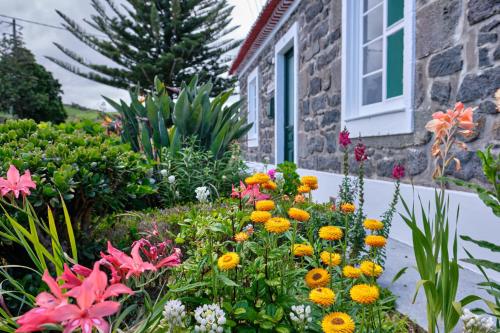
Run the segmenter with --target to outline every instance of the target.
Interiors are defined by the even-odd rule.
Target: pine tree
[[[155,75],[169,86],[179,87],[182,81],[189,82],[193,74],[198,74],[200,81],[212,80],[214,87],[213,93],[216,94],[230,87],[234,80],[223,75],[228,69],[229,58],[227,52],[237,47],[241,43],[226,36],[238,27],[230,25],[233,6],[228,5],[227,0],[126,0],[119,6],[112,0],[90,0],[96,14],[85,21],[89,26],[98,31],[98,35],[87,31],[68,16],[57,10],[64,21],[63,26],[82,42],[113,62],[117,66],[111,66],[89,62],[77,53],[57,43],[54,44],[67,56],[89,70],[84,70],[65,61],[51,57],[49,59],[64,68],[83,77],[111,86],[127,89],[138,84],[144,88],[152,87]]]
[[[0,97],[0,112],[4,112],[11,113],[18,118],[30,118],[36,121],[50,121],[56,123],[61,123],[66,119],[67,115],[64,109],[61,99],[61,84],[41,65],[37,63],[33,54],[24,45],[22,39],[18,36],[15,38],[9,35],[5,35],[0,40]]]

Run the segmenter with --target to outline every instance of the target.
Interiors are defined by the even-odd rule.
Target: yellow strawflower
[[[265,223],[265,228],[268,232],[275,233],[283,233],[287,231],[290,227],[291,224],[289,220],[285,218],[275,217],[270,219]]]
[[[262,184],[262,186],[264,189],[271,190],[275,190],[277,188],[277,184],[276,183],[272,181],[268,181],[268,182]]]
[[[238,254],[234,252],[229,252],[221,256],[218,260],[218,265],[219,269],[224,271],[233,269],[239,264],[240,260],[240,258]]]
[[[250,218],[252,222],[257,223],[264,223],[268,221],[272,216],[272,215],[270,212],[266,211],[253,211],[251,214]]]
[[[353,333],[355,329],[355,324],[352,318],[348,314],[341,312],[335,312],[327,315],[323,318],[322,322],[322,326],[323,332],[328,333]]]
[[[341,212],[346,213],[353,213],[355,210],[355,205],[351,203],[343,203],[340,208]]]
[[[384,225],[381,221],[374,219],[365,219],[364,223],[363,224],[365,229],[372,230],[374,231],[383,229]]]
[[[324,226],[319,229],[319,236],[321,239],[328,240],[340,240],[343,236],[343,231],[339,227],[333,226]]]
[[[335,294],[331,289],[324,287],[318,287],[320,288],[315,288],[310,291],[309,295],[309,299],[316,304],[323,306],[331,306],[335,301]]]
[[[293,219],[300,222],[305,222],[309,220],[310,219],[310,215],[307,211],[293,207],[288,210],[288,216]]]
[[[326,270],[322,268],[314,268],[307,273],[305,277],[305,281],[308,286],[308,287],[312,288],[325,287],[330,281],[330,275],[327,270]]]
[[[257,173],[252,176],[257,182],[257,183],[262,184],[269,182],[271,180],[269,175],[268,175],[265,173]]]
[[[340,254],[326,251],[324,251],[320,253],[320,258],[323,263],[329,266],[336,266],[340,265],[341,261],[341,257]]]
[[[369,246],[374,247],[380,248],[385,246],[387,241],[385,237],[378,235],[367,235],[365,239],[365,244]]]
[[[358,303],[368,305],[366,304],[371,304],[375,302],[379,297],[379,290],[377,286],[365,284],[359,284],[352,287],[350,291],[350,295],[352,300]]]
[[[257,180],[256,178],[252,176],[245,178],[245,183],[248,185],[252,185],[259,184],[258,178]]]
[[[302,194],[307,193],[308,193],[312,190],[311,189],[309,186],[305,185],[300,185],[302,186],[299,186],[297,190],[298,190],[298,192]]]
[[[345,265],[342,271],[344,277],[354,279],[356,279],[360,277],[362,272],[361,273],[361,269],[350,265]]]
[[[294,256],[302,257],[303,256],[310,256],[312,255],[314,251],[312,246],[307,244],[294,244],[294,247],[293,252]]]
[[[369,261],[364,260],[360,265],[360,269],[365,276],[375,277],[379,277],[383,272],[383,268],[379,265],[370,261]]]
[[[259,200],[261,201],[256,201],[255,206],[256,210],[261,211],[269,211],[275,209],[275,205],[274,201],[270,200]]]
[[[306,185],[310,187],[311,189],[318,184],[318,180],[316,176],[305,176],[301,177],[301,183],[302,185]]]
[[[249,236],[246,232],[238,232],[234,237],[235,241],[238,242],[243,242],[247,240],[248,240]]]

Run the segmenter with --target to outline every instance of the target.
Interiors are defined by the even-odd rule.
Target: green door
[[[285,99],[284,104],[284,161],[294,161],[294,105],[295,101],[294,90],[294,51],[292,47],[284,56],[284,95]]]

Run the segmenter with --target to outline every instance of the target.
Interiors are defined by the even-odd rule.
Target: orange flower
[[[262,186],[264,189],[271,190],[275,190],[277,188],[277,184],[276,183],[272,181],[268,181],[268,182],[262,184]]]
[[[304,203],[305,201],[305,197],[301,194],[299,194],[295,196],[294,202],[297,203]]]

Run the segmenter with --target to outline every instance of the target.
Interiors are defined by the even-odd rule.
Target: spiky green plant
[[[155,78],[155,90],[146,96],[142,104],[140,100],[139,88],[130,92],[131,102],[128,104],[122,100],[118,103],[108,98],[104,98],[121,114],[123,123],[122,138],[125,142],[129,142],[134,150],[144,152],[150,159],[159,160],[161,148],[166,147],[172,152],[177,152],[185,143],[194,137],[200,147],[206,151],[211,151],[214,157],[217,158],[226,152],[232,142],[241,138],[248,132],[252,125],[247,123],[245,118],[240,116],[239,111],[240,101],[227,105],[229,97],[233,94],[233,90],[227,90],[210,100],[210,96],[213,86],[211,82],[202,85],[198,85],[198,77],[196,76],[187,84],[183,83],[180,91],[175,101],[170,97],[165,85],[159,79]]]

